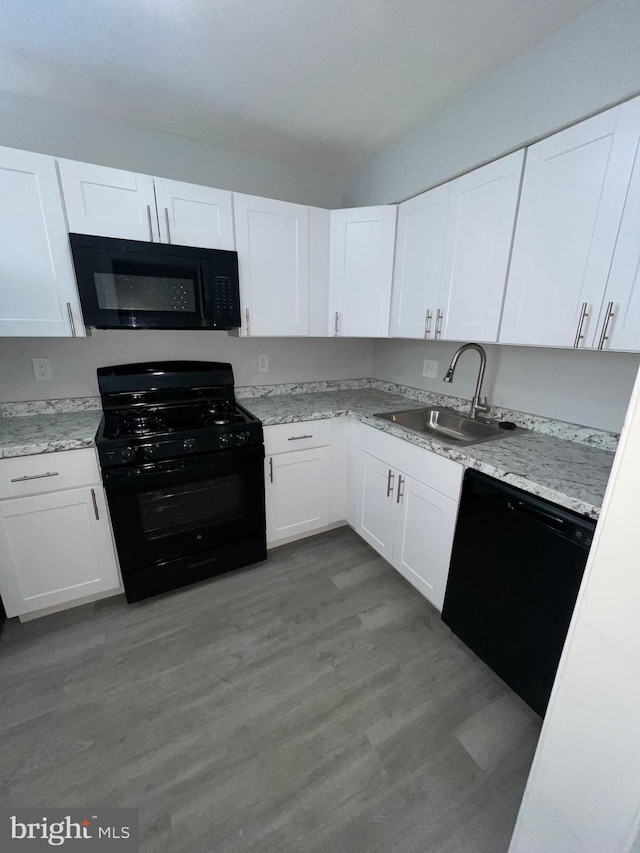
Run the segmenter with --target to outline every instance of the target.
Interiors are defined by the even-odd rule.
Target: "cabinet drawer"
[[[49,492],[78,487],[83,485],[100,483],[100,474],[95,450],[91,448],[9,458],[0,460],[0,499],[18,497]]]
[[[333,426],[333,419],[324,419],[271,426],[264,427],[265,452],[267,456],[280,453],[328,445],[332,444]]]

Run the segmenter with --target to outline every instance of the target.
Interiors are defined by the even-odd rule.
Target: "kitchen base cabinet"
[[[370,427],[358,424],[351,434],[349,468],[349,489],[347,501],[347,520],[361,536],[437,608],[442,609],[455,526],[463,466]]]
[[[294,540],[344,523],[346,448],[344,439],[345,417],[265,427],[265,494],[268,547]]]
[[[34,614],[84,599],[103,597],[104,593],[121,591],[120,577],[103,488],[101,484],[95,451],[90,448],[56,453],[11,458],[0,460],[0,592],[8,617]]]

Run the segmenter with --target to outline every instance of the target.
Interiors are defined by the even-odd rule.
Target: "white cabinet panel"
[[[442,279],[439,297],[437,304],[443,314],[438,338],[454,340],[489,342],[497,341],[525,152],[519,151],[452,181],[449,187],[449,199]]]
[[[435,338],[435,315],[438,305],[444,258],[446,224],[450,190],[450,184],[445,184],[398,205],[398,215],[393,283],[390,332],[392,337],[415,338]]]
[[[235,250],[235,245],[231,193],[213,188],[161,178],[154,178],[154,183],[161,242],[205,248]]]
[[[438,610],[442,611],[448,573],[457,513],[457,503],[410,477],[401,476],[400,501],[397,514],[392,562],[395,568],[425,596]]]
[[[519,211],[499,342],[555,346],[574,346],[583,305],[587,312],[577,346],[592,346],[595,338],[597,318],[611,263],[640,133],[640,99],[635,99],[574,126],[539,143],[528,149]]]
[[[637,157],[620,227],[612,264],[592,345],[601,349],[628,350],[640,351],[640,152]]]
[[[67,234],[67,230],[54,159],[46,156],[0,147],[0,336],[85,336]]]
[[[392,558],[396,508],[395,485],[397,476],[395,471],[385,463],[363,451],[359,451],[356,472],[358,479],[356,486],[358,493],[356,531],[380,554],[390,562]]]
[[[266,478],[267,541],[272,542],[302,534],[325,527],[329,522],[329,504],[330,452],[328,447],[318,447],[311,449],[297,451],[270,456],[266,460]]]
[[[331,211],[329,315],[330,328],[334,334],[347,337],[388,337],[395,235],[396,207],[391,205],[349,209]]]
[[[243,325],[240,331],[241,335],[266,336],[307,336],[309,331],[308,301],[309,297],[309,248],[308,241],[309,213],[307,207],[280,201],[238,194],[234,194],[235,227],[242,303],[244,307]]]
[[[107,167],[67,160],[58,160],[58,164],[69,228],[69,232],[147,241],[159,241],[159,234],[152,176],[134,173]]]
[[[15,616],[114,589],[119,588],[119,577],[103,491],[99,485],[92,487],[0,501],[0,590],[8,616]]]

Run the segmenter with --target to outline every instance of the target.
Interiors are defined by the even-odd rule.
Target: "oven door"
[[[235,543],[265,533],[264,449],[261,445],[252,447],[146,465],[134,468],[104,472],[103,476],[121,568],[123,573]]]

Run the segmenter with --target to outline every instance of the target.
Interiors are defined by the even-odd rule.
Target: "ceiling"
[[[444,104],[544,38],[594,3],[590,0],[269,0],[4,0],[0,25],[0,88],[83,110],[90,110],[190,138],[337,175],[424,122]]]

